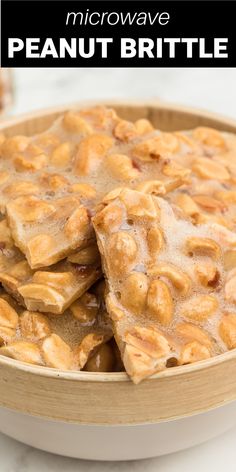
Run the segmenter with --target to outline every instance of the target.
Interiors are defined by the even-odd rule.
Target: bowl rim
[[[209,119],[218,120],[221,125],[231,126],[236,128],[236,119],[231,118],[224,115],[193,107],[184,106],[180,104],[158,100],[145,99],[141,100],[133,99],[109,99],[88,100],[70,103],[58,106],[39,109],[18,115],[5,118],[0,122],[0,130],[2,131],[6,128],[19,124],[25,121],[62,113],[70,109],[78,109],[87,106],[101,105],[112,106],[130,106],[137,107],[144,106],[161,109],[172,112],[183,112],[190,115],[199,115],[203,118]],[[76,371],[71,371],[61,370],[44,366],[30,364],[0,355],[0,367],[4,366],[26,372],[33,375],[66,380],[93,382],[131,382],[128,376],[125,372],[98,373],[94,372]],[[231,350],[208,359],[187,365],[173,367],[157,373],[147,379],[146,382],[158,379],[165,378],[176,377],[185,373],[192,372],[201,371],[236,358],[236,349]]]
[[[178,102],[164,101],[155,98],[151,99],[118,99],[113,97],[105,99],[90,99],[66,103],[61,105],[40,108],[15,115],[11,115],[3,116],[0,122],[0,131],[10,126],[19,124],[23,121],[27,121],[31,119],[38,118],[44,116],[46,117],[55,114],[63,113],[68,110],[79,109],[88,106],[95,106],[99,105],[110,106],[132,106],[137,108],[142,106],[144,107],[159,108],[163,110],[173,112],[173,111],[185,113],[191,115],[200,115],[201,117],[219,121],[220,124],[236,127],[236,119],[226,115],[216,112],[211,112],[204,108],[193,107],[184,105]]]
[[[106,373],[69,370],[63,370],[37,365],[29,364],[24,362],[0,355],[0,367],[4,366],[34,375],[54,379],[88,382],[104,382],[108,383],[113,382],[132,382],[126,373],[127,372],[114,372]],[[147,379],[146,382],[159,379],[164,379],[181,376],[181,375],[201,371],[219,365],[236,358],[236,349],[232,349],[232,350],[215,356],[211,358],[186,365],[173,367],[156,373]]]

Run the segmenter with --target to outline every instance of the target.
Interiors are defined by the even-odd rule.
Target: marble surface
[[[16,104],[13,113],[18,113],[39,108],[63,104],[86,99],[117,98],[156,98],[164,100],[207,109],[231,116],[236,118],[236,69],[110,69],[59,69],[18,69],[15,74],[16,90]]]
[[[39,108],[72,102],[82,99],[136,97],[156,98],[215,111],[236,118],[236,69],[133,69],[19,69],[15,71],[16,97],[15,105],[12,113],[16,114]],[[236,454],[235,442],[236,438],[236,427],[227,433],[200,446],[168,456],[142,461],[111,463],[83,461],[55,456],[28,447],[0,434],[0,472],[74,472],[78,471],[89,472],[144,472],[190,472],[208,472],[212,470],[219,472],[227,468],[227,472],[235,472]]]
[[[235,446],[236,428],[229,432],[200,446],[170,455],[157,458],[138,461],[120,462],[97,462],[80,460],[67,458],[46,453],[23,445],[0,434],[0,468],[1,472],[145,472],[221,472],[227,470],[227,472],[235,472],[236,454]]]

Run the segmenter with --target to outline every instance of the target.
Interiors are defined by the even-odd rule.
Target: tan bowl
[[[236,351],[234,350],[217,357],[188,366],[172,368],[158,374],[136,386],[131,383],[125,373],[110,373],[66,372],[37,366],[33,366],[0,356],[0,406],[0,429],[7,434],[31,445],[57,453],[77,457],[99,459],[132,459],[157,455],[184,448],[205,440],[226,429],[236,422],[235,405],[223,406],[236,399]],[[106,104],[113,106],[122,117],[133,120],[143,117],[149,118],[156,127],[165,130],[185,129],[203,125],[236,133],[236,121],[200,111],[167,104],[151,102],[123,102],[107,101]],[[72,106],[65,106],[33,113],[1,123],[0,130],[9,136],[17,134],[33,134],[41,132],[49,126],[55,118]],[[78,108],[89,104],[81,103],[73,106]],[[225,407],[212,412],[207,412],[220,406]],[[51,440],[55,431],[57,440]],[[215,416],[220,414],[220,422]],[[108,446],[104,450],[104,440]],[[107,427],[116,425],[116,428]]]

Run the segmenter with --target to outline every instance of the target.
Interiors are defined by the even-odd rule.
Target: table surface
[[[206,109],[236,118],[236,69],[104,69],[17,69],[15,73],[15,82],[16,90],[15,105],[12,113],[16,114],[44,107],[54,106],[87,99],[118,98],[139,98],[158,99]],[[236,468],[236,427],[227,433],[200,446],[164,457],[141,461],[113,463],[83,461],[60,457],[45,453],[19,443],[0,434],[0,472],[72,472],[76,471],[91,472],[131,471],[162,472],[208,472],[212,470],[220,472],[226,468],[228,472],[235,472]]]

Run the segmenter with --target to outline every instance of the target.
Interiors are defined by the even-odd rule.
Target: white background
[[[12,113],[16,114],[35,109],[87,99],[112,98],[156,98],[206,109],[230,116],[236,119],[236,69],[106,69],[18,69],[15,73],[15,84],[16,90],[15,105]],[[23,445],[0,434],[0,472],[74,472],[78,471],[91,472],[144,472],[209,472],[236,471],[236,428],[216,439],[195,448],[168,456],[149,460],[117,463],[100,463],[63,458],[44,453]]]

